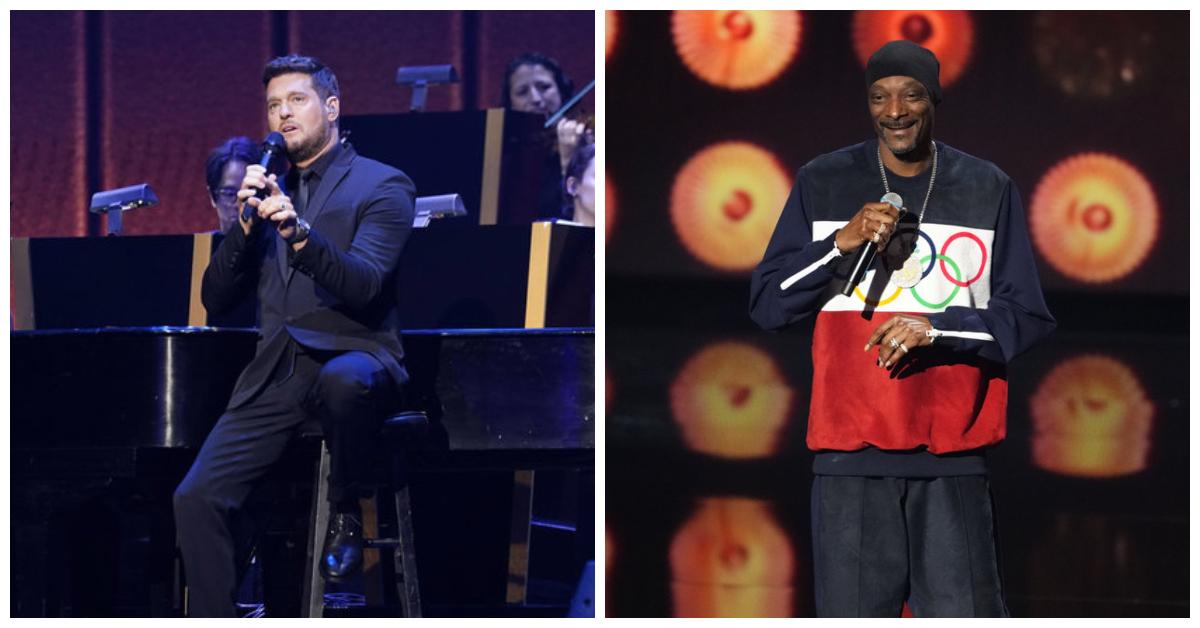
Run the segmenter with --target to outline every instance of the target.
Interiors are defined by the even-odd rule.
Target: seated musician
[[[550,116],[559,110],[574,94],[573,83],[554,59],[539,53],[524,53],[512,59],[507,66],[501,92],[502,105],[507,109]],[[561,216],[562,182],[570,158],[579,145],[594,142],[594,135],[584,122],[564,116],[556,124],[556,140],[548,150],[543,168],[538,215],[542,218],[556,218]]]
[[[243,136],[229,138],[210,152],[205,166],[208,195],[213,208],[217,212],[220,233],[226,233],[237,223],[238,205],[236,195],[241,186],[248,164],[259,162],[260,152],[258,145],[248,138]]]
[[[595,144],[584,144],[577,147],[568,164],[563,185],[568,202],[564,208],[563,215],[569,220],[587,226],[595,227]]]
[[[265,107],[269,129],[283,135],[291,168],[282,182],[255,163],[248,167],[236,196],[239,207],[250,205],[219,246],[203,278],[202,299],[210,314],[231,308],[256,286],[261,336],[253,359],[241,374],[229,402],[174,496],[175,517],[190,594],[190,613],[197,616],[232,616],[237,577],[231,520],[309,415],[320,419],[331,453],[331,521],[325,540],[322,573],[328,579],[341,581],[362,565],[362,534],[358,500],[369,471],[365,466],[382,419],[394,409],[400,388],[408,379],[396,326],[397,308],[393,277],[413,220],[415,188],[404,172],[358,155],[352,146],[339,141],[340,93],[334,71],[312,57],[289,56],[271,60],[264,69]]]

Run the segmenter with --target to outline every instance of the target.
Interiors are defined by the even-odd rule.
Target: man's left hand
[[[926,334],[933,327],[928,318],[922,316],[901,314],[894,316],[877,327],[871,335],[863,351],[869,351],[874,344],[880,347],[877,365],[884,368],[890,368],[909,352],[915,348],[931,344],[933,339]]]
[[[257,212],[260,218],[270,221],[275,227],[279,236],[287,240],[295,234],[298,215],[295,211],[290,197],[284,194],[275,181],[275,176],[271,175],[267,180],[267,185],[270,195],[258,205]]]

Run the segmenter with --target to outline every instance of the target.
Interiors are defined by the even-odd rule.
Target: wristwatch
[[[301,218],[297,218],[295,231],[290,238],[286,238],[285,241],[290,245],[306,240],[308,238],[311,228],[308,222]]]

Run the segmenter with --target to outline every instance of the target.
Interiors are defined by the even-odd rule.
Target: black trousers
[[[899,617],[905,600],[916,617],[1008,617],[1004,601],[996,547],[992,499],[986,475],[925,478],[868,477],[817,475],[814,479],[811,499],[816,613],[821,617]]]
[[[356,499],[371,473],[370,465],[381,420],[395,407],[397,395],[389,374],[377,360],[365,352],[317,353],[304,351],[289,339],[289,347],[270,381],[252,400],[236,408],[226,410],[208,436],[190,470],[174,493],[175,522],[189,588],[189,615],[194,616],[233,616],[238,573],[237,546],[244,545],[237,519],[254,486],[282,456],[288,444],[308,417],[318,416],[331,452],[331,503]]]

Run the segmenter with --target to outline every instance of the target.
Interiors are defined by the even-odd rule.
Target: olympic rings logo
[[[917,291],[917,285],[908,289],[913,299],[926,308],[933,310],[940,310],[952,302],[961,288],[970,286],[981,278],[988,261],[987,248],[981,239],[976,235],[966,231],[957,232],[946,239],[938,253],[932,253],[938,250],[932,238],[923,230],[918,230],[918,234],[927,245],[930,254],[922,257],[919,261],[922,267],[921,281],[925,279],[933,270],[935,266],[939,266],[943,275],[954,287],[949,296],[939,303],[932,303],[924,299]],[[960,238],[968,238],[978,245],[981,252],[979,266],[973,277],[964,282],[962,271],[957,263],[947,255],[951,243]],[[855,287],[854,293],[860,300],[874,308],[884,306],[896,300],[905,289],[897,286],[895,291],[887,297],[876,301],[868,299],[859,287]],[[953,271],[953,278],[947,268],[947,263]]]
[[[980,278],[987,263],[987,250],[983,242],[975,235],[965,231],[961,231],[951,236],[945,241],[938,257],[941,259],[941,268],[943,273],[947,279],[957,286],[962,287],[966,287],[975,282]],[[971,239],[979,246],[981,253],[981,258],[979,268],[977,272],[973,278],[966,282],[961,282],[961,276],[955,279],[949,277],[948,273],[946,273],[945,264],[949,259],[943,257],[947,252],[951,242],[960,237],[966,237]],[[956,268],[956,275],[959,273]]]

